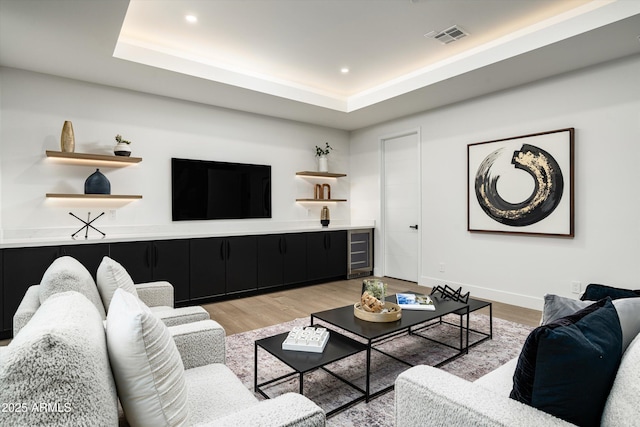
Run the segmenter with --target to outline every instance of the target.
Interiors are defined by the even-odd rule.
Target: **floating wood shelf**
[[[142,161],[142,158],[136,157],[94,154],[82,153],[71,153],[47,150],[45,155],[50,158],[54,158],[63,160],[69,163],[92,165],[108,164],[112,166],[126,166],[138,163]]]
[[[142,199],[142,195],[131,195],[93,194],[75,194],[71,193],[67,194],[55,193],[47,193],[46,196],[48,198],[57,198],[80,199]]]
[[[301,172],[296,172],[296,175],[300,176],[317,177],[338,178],[347,176],[346,174],[340,173],[319,172],[309,171],[299,171]]]
[[[318,199],[308,198],[305,198],[301,199],[296,199],[296,202],[345,202],[348,200],[346,199]]]

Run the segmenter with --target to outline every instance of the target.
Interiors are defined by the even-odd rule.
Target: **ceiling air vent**
[[[425,34],[425,37],[432,38],[439,41],[443,44],[448,44],[458,40],[469,35],[468,33],[458,26],[455,25],[451,27],[436,33],[433,31],[429,33]]]

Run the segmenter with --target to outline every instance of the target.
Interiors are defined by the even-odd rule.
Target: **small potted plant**
[[[315,154],[318,159],[318,168],[319,172],[328,172],[328,163],[327,156],[333,148],[326,142],[324,148],[315,145],[316,154]]]
[[[114,154],[117,156],[127,156],[127,157],[131,155],[131,151],[130,147],[131,141],[125,140],[124,140],[120,134],[119,134],[115,136],[115,140],[118,142],[114,148]]]

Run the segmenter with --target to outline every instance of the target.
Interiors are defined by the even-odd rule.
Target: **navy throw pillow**
[[[599,284],[589,284],[586,288],[584,293],[580,299],[584,301],[598,301],[609,296],[612,300],[624,298],[640,297],[640,290],[631,290],[613,287],[611,286]]]
[[[618,316],[610,297],[597,302],[573,314],[537,328],[527,338],[519,358],[513,380],[514,384],[509,397],[582,427],[599,426],[603,410],[620,362],[622,353],[622,333]]]

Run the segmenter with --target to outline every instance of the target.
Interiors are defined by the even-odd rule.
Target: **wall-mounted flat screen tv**
[[[236,219],[257,218],[271,218],[271,165],[261,165],[172,158],[172,221],[193,220]]]

